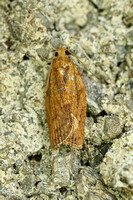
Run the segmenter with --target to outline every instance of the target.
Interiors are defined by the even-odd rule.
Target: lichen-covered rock
[[[65,1],[51,0],[13,0],[0,0],[0,195],[0,199],[9,200],[45,200],[57,200],[96,199],[111,199],[126,200],[132,199],[132,180],[133,176],[132,171],[132,148],[133,112],[133,30],[132,0],[69,0]],[[48,131],[45,113],[45,89],[47,77],[53,53],[59,44],[68,49],[73,53],[72,60],[82,71],[83,79],[86,86],[87,102],[87,112],[83,150],[73,152],[71,149],[64,151],[64,146],[54,154],[50,147]],[[96,171],[101,173],[106,184],[103,185],[101,179],[96,175]]]
[[[87,97],[88,111],[93,115],[98,115],[101,111],[102,113],[102,108],[100,106],[100,99],[103,98],[101,97],[105,95],[105,90],[103,85],[98,82],[93,81],[87,78],[84,78],[85,85],[87,92]]]
[[[115,138],[121,134],[122,132],[122,127],[123,127],[119,118],[120,117],[114,116],[108,116],[104,118],[104,125],[102,138],[105,142],[107,139],[107,141]]]
[[[101,200],[105,198],[105,199],[110,200],[116,200],[115,196],[112,195],[112,194],[105,190],[99,176],[90,168],[84,168],[80,170],[78,183],[77,183],[76,187],[77,187],[78,198],[80,199],[87,200]]]
[[[113,144],[109,151],[107,152],[105,157],[101,165],[100,166],[100,173],[101,173],[103,178],[106,185],[110,186],[115,190],[121,191],[122,193],[126,192],[127,196],[126,195],[126,199],[130,199],[132,197],[133,193],[133,131],[131,131],[129,132],[124,134],[120,139],[116,139]]]
[[[2,195],[0,195],[0,199],[3,200],[11,200],[9,198]]]
[[[70,188],[70,185],[74,184],[74,181],[76,177],[78,172],[77,169],[78,171],[78,166],[79,164],[77,159],[74,154],[68,154],[66,155],[58,156],[54,158],[53,163],[53,168],[52,173],[53,179],[53,183],[57,186],[59,185],[60,187],[65,186],[69,186]]]
[[[118,116],[114,115],[111,116],[97,117],[97,120],[94,124],[94,121],[92,117],[89,117],[86,121],[86,125],[85,136],[89,141],[90,142],[98,146],[99,146],[103,143],[108,143],[113,141],[113,139],[117,138],[121,133],[122,135],[123,122],[124,121],[120,120]]]

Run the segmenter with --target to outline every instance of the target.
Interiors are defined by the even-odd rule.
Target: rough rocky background
[[[0,0],[0,200],[101,200],[133,200],[133,0],[13,0]],[[74,61],[83,71],[82,75],[86,87],[87,95],[87,112],[84,143],[82,150],[77,151],[67,147],[62,146],[57,151],[52,151],[50,145],[46,120],[44,90],[45,92],[46,80],[53,53],[60,43],[71,51],[81,62],[74,57]]]

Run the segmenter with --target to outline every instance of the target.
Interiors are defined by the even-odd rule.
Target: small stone
[[[115,116],[105,116],[104,121],[104,127],[103,132],[104,130],[102,137],[102,138],[104,141],[107,140],[113,139],[115,138],[122,133],[122,127],[123,127],[120,122],[119,117]]]
[[[98,115],[102,110],[100,106],[99,100],[104,94],[104,89],[100,83],[96,82],[91,80],[86,77],[85,76],[84,81],[87,93],[87,98],[88,112],[89,112],[94,115]]]
[[[78,199],[91,200],[101,200],[105,199],[110,200],[116,200],[115,196],[108,192],[104,188],[102,184],[102,181],[100,180],[100,176],[93,171],[90,167],[81,169],[79,175],[79,180],[76,186],[77,187]]]
[[[66,186],[70,186],[72,183],[77,172],[75,171],[77,170],[76,167],[76,162],[77,164],[76,158],[75,156],[71,154],[67,154],[67,155],[58,156],[54,158],[53,163],[53,172],[52,170],[53,178],[53,182],[57,185]]]

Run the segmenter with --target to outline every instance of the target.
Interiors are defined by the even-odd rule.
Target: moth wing
[[[60,80],[56,79],[56,75],[54,69],[51,68],[51,72],[49,76],[49,82],[47,87],[45,103],[46,107],[47,119],[47,124],[48,122],[50,140],[51,146],[52,148],[56,148],[61,144],[64,142],[71,130],[72,126],[71,115],[71,100],[72,96],[68,95],[67,90],[66,88],[65,90],[65,84],[63,79]],[[67,99],[67,104],[66,102]]]
[[[66,73],[65,78],[60,76],[58,78],[58,73],[51,66],[51,69],[47,86],[46,96],[45,105],[46,103],[47,121],[49,129],[49,133],[51,146],[53,148],[57,148],[60,144],[65,143],[70,145],[74,147],[75,148],[82,148],[84,133],[84,128],[86,112],[86,96],[85,87],[82,79],[77,69],[73,63],[71,62],[69,66],[69,70],[67,70],[67,75]]]
[[[73,132],[72,130],[72,135],[66,139],[65,143],[66,143],[74,147],[75,148],[82,148],[84,135],[84,130],[86,114],[86,92],[83,80],[79,72],[75,66],[76,65],[73,65],[75,80],[76,100],[75,98],[75,102],[74,100],[71,111],[72,119],[72,126]]]

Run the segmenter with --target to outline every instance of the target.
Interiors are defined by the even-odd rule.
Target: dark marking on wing
[[[64,83],[67,84],[68,73],[69,67],[70,66],[67,66],[65,71],[63,79],[64,79]]]

